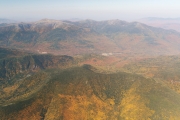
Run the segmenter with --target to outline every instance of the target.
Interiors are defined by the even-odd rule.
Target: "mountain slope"
[[[43,20],[31,23],[7,24],[0,27],[0,45],[6,47],[10,47],[29,50],[29,51],[41,53],[64,54],[71,55],[91,53],[97,53],[99,54],[107,52],[119,52],[127,54],[156,55],[172,54],[176,54],[180,53],[180,35],[177,31],[169,30],[147,26],[147,25],[135,22],[130,23],[123,21],[117,20],[99,21],[87,20],[75,22],[44,19]]]
[[[0,109],[0,115],[2,119],[17,119],[21,118],[22,120],[27,119],[34,119],[38,120],[43,119],[47,120],[52,119],[50,120],[62,119],[67,120],[72,119],[76,120],[83,119],[85,120],[90,119],[117,119],[121,120],[134,119],[153,119],[153,120],[174,118],[175,120],[180,118],[179,114],[180,110],[180,95],[172,91],[166,87],[152,79],[146,79],[140,76],[126,73],[106,74],[96,73],[92,71],[85,66],[80,68],[73,68],[61,71],[52,71],[50,79],[51,79],[32,99],[9,106],[4,107]],[[30,80],[34,78],[29,78]]]
[[[98,51],[112,51],[118,49],[118,47],[111,41],[105,36],[97,34],[97,33],[87,28],[84,28],[71,24],[60,21],[54,20],[44,19],[38,22],[28,23],[10,24],[3,26],[0,27],[0,40],[1,46],[12,47],[24,49],[29,50],[35,52],[44,52],[44,51],[49,53],[58,54],[73,54],[86,53],[90,53]]]
[[[55,56],[48,54],[43,55],[43,54],[30,54],[23,52],[25,53],[15,50],[8,49],[2,48],[0,48],[0,51],[4,53],[0,56],[2,57],[0,60],[0,80],[6,79],[10,79],[14,77],[15,75],[22,74],[27,74],[34,71],[34,72],[40,70],[48,68],[58,67],[67,65],[73,62],[73,58],[69,56]]]
[[[0,106],[5,106],[16,103],[16,102],[25,100],[27,99],[40,90],[50,79],[50,74],[43,70],[46,70],[54,68],[63,69],[69,67],[73,62],[73,58],[69,56],[54,56],[49,54],[45,55],[32,54],[28,53],[21,54],[21,57],[19,54],[24,52],[20,52],[20,51],[1,48],[0,50],[2,51],[6,51],[4,57],[0,59],[0,88],[1,86],[0,95],[1,93],[0,102]]]
[[[98,33],[106,35],[108,37],[121,48],[122,51],[131,53],[135,53],[140,54],[140,53],[153,55],[166,54],[175,54],[179,53],[180,49],[179,50],[180,40],[180,35],[178,32],[171,30],[167,30],[159,28],[151,27],[141,23],[135,22],[129,23],[124,21],[116,20],[100,21],[86,20],[84,21],[74,22],[74,24],[82,27],[89,28],[90,28],[98,32]]]

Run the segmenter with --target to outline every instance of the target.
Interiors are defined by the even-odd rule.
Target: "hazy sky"
[[[88,19],[102,20],[111,19],[118,19],[130,21],[146,17],[158,17],[171,18],[169,17],[175,18],[180,17],[180,0],[0,0],[0,18],[19,19],[25,20],[30,19],[40,19],[44,18],[59,19],[69,19],[73,18]]]

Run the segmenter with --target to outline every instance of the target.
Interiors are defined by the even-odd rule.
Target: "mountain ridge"
[[[90,70],[83,67],[77,67],[59,71],[53,72],[49,82],[49,84],[45,84],[37,94],[34,98],[29,101],[16,104],[12,106],[5,106],[2,108],[0,108],[0,114],[1,118],[5,119],[9,119],[13,116],[14,120],[19,118],[24,119],[35,119],[40,120],[41,118],[46,119],[74,119],[74,120],[95,118],[100,119],[127,119],[127,117],[130,119],[153,119],[155,120],[168,118],[168,119],[172,118],[179,119],[178,111],[180,111],[180,102],[177,100],[180,98],[179,94],[175,93],[159,83],[152,79],[147,79],[141,76],[122,72],[113,74],[106,74],[96,73]],[[27,82],[20,86],[31,84]],[[81,110],[81,113],[76,113],[77,110]],[[41,76],[47,76],[43,74],[37,76]],[[31,76],[29,80],[33,79]],[[19,105],[20,107],[16,107]]]
[[[0,40],[1,46],[11,47],[24,49],[29,50],[35,52],[40,51],[55,54],[63,54],[72,55],[88,53],[92,53],[115,52],[132,53],[137,52],[134,54],[152,55],[175,54],[180,53],[180,47],[179,49],[180,41],[180,34],[174,30],[164,30],[166,29],[152,27],[141,23],[135,22],[130,23],[116,19],[114,20],[101,21],[87,20],[73,22],[69,21],[63,21],[47,19],[44,19],[39,21],[30,23],[7,24],[0,27]]]

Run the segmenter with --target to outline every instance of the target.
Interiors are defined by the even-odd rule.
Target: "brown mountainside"
[[[36,22],[28,23],[8,24],[0,26],[0,45],[6,47],[10,47],[22,49],[40,53],[65,54],[70,55],[92,53],[120,52],[123,53],[133,53],[147,55],[177,54],[180,52],[180,35],[178,32],[171,30],[167,30],[159,28],[152,27],[136,22],[129,23],[124,21],[118,20],[99,21],[87,20],[75,22],[44,19]]]

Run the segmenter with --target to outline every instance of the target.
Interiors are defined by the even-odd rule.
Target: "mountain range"
[[[20,23],[6,23],[0,24],[0,116],[1,120],[94,120],[180,120],[180,78],[179,74],[180,62],[180,58],[178,54],[180,53],[180,33],[174,30],[168,30],[161,28],[152,27],[138,22],[129,22],[118,20],[96,21],[92,20],[70,21],[63,21],[48,19],[44,19],[36,22]]]
[[[0,46],[12,48],[16,48],[31,51],[33,52],[59,54],[75,55],[79,54],[94,53],[119,52],[128,54],[129,53],[148,55],[179,54],[180,50],[179,44],[180,34],[174,30],[167,30],[159,28],[151,27],[141,23],[135,22],[129,23],[124,21],[118,20],[99,21],[89,20],[77,21],[79,22],[64,21],[45,19],[36,22],[26,23],[4,24],[0,24]]]

